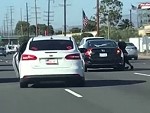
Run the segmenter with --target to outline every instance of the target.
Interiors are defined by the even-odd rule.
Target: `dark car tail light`
[[[25,54],[22,55],[22,60],[36,60],[37,58],[35,55]]]
[[[86,57],[90,57],[92,52],[92,49],[90,48],[88,49],[86,49],[88,50],[84,53]]]
[[[116,49],[116,54],[121,54],[121,49],[119,48]]]
[[[65,57],[67,60],[77,60],[81,59],[80,54],[78,53],[76,54],[70,54]]]

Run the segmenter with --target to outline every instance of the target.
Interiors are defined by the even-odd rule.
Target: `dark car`
[[[4,47],[0,47],[0,56],[5,56],[6,58],[6,49]]]
[[[85,62],[85,71],[87,71],[87,68],[113,68],[119,70],[124,70],[124,59],[122,51],[119,48],[117,44],[114,40],[105,40],[107,39],[103,40],[102,39],[100,40],[90,40],[86,42],[85,48],[80,48],[81,53],[83,53],[83,57]]]

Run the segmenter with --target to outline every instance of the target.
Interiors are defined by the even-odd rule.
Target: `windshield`
[[[134,46],[134,44],[132,43],[126,43],[126,46]]]

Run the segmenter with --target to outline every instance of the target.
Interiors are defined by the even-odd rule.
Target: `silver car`
[[[126,43],[126,51],[128,52],[128,56],[130,60],[131,59],[137,60],[138,58],[138,52],[137,48],[133,43],[127,42]]]

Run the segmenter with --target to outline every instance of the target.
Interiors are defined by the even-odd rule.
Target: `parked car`
[[[123,53],[115,41],[106,39],[101,39],[99,40],[88,40],[85,45],[85,48],[80,48],[81,53],[83,53],[83,55],[85,63],[85,71],[88,71],[88,68],[113,68],[117,70],[124,70],[124,60]]]
[[[17,53],[14,54],[13,59],[13,66],[17,75],[20,79],[20,88],[24,88],[28,87],[28,84],[31,84],[45,82],[58,81],[62,81],[67,83],[74,84],[74,83],[79,86],[83,86],[85,81],[84,74],[84,61],[75,41],[72,37],[58,36],[42,36],[38,37],[34,37],[32,38],[27,42],[21,45]]]
[[[126,43],[126,51],[128,52],[128,56],[130,60],[131,59],[137,60],[138,58],[138,52],[137,48],[133,43],[127,42]]]
[[[82,38],[82,39],[79,45],[79,48],[84,48],[85,44],[88,40],[95,40],[104,39],[104,37],[86,37]]]
[[[0,56],[5,56],[6,58],[6,51],[5,47],[0,47]]]

